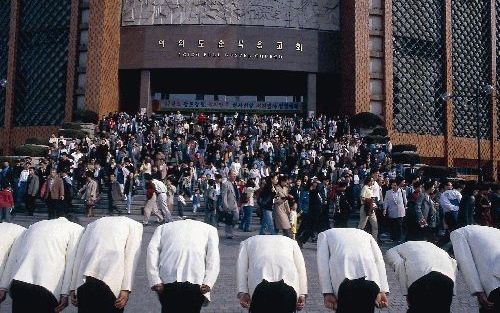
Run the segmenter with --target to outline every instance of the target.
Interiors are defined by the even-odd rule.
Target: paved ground
[[[240,308],[236,297],[235,266],[240,241],[257,233],[243,233],[237,232],[234,240],[228,240],[221,237],[220,245],[221,257],[221,272],[212,293],[212,303],[201,311],[207,313],[238,313],[247,311]],[[125,312],[160,312],[160,306],[153,292],[149,291],[145,269],[145,249],[154,231],[155,226],[147,226],[144,230],[143,243],[142,247],[143,253],[140,260],[134,284],[134,289],[127,306]],[[319,286],[315,254],[317,249],[314,244],[309,243],[304,246],[303,252],[307,267],[308,275],[309,295],[306,306],[303,312],[307,313],[328,312],[323,305],[322,297],[319,291]],[[457,294],[453,302],[452,313],[466,313],[477,312],[477,301],[470,296],[462,278],[459,274]],[[383,310],[378,310],[375,312],[382,312],[401,313],[406,312],[406,301],[401,292],[393,271],[388,268],[387,270],[391,292],[389,309]],[[19,216],[13,221],[26,227],[38,219],[36,219]],[[10,298],[0,308],[1,313],[10,312]],[[78,311],[73,307],[68,307],[64,312],[76,313]],[[83,225],[87,224],[89,220],[82,220]],[[382,247],[383,252],[388,247]],[[254,230],[259,226],[254,225]]]

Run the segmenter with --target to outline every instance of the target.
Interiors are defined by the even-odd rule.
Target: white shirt
[[[452,242],[455,256],[458,263],[459,269],[462,273],[471,293],[484,292],[488,295],[495,289],[500,287],[500,230],[490,227],[474,225],[470,225],[456,230],[449,235]]]
[[[447,254],[445,251],[433,244],[425,241],[410,241],[388,250],[386,254],[387,262],[392,266],[396,273],[399,282],[403,291],[403,295],[407,295],[409,287],[416,281],[422,277],[434,271],[444,275],[456,282],[457,262]],[[456,294],[456,285],[454,289],[454,294]]]
[[[439,201],[444,213],[452,211],[459,211],[459,204],[462,198],[462,196],[460,192],[456,190],[452,189],[454,190],[447,190],[441,194]]]
[[[59,218],[52,220],[46,220],[38,222],[30,226],[18,240],[12,250],[6,265],[5,270],[0,281],[0,289],[8,289],[12,280],[16,280],[27,283],[43,287],[49,291],[57,298],[61,295],[69,295],[71,279],[78,243],[84,228],[78,224],[70,222],[65,218]]]
[[[148,280],[150,285],[165,284],[176,282],[189,282],[193,284],[206,285],[213,288],[218,276],[220,268],[219,243],[218,233],[216,228],[200,221],[190,220],[181,220],[159,226],[154,233],[148,247],[146,264]],[[204,295],[210,302],[210,294],[208,293]]]
[[[86,277],[89,276],[104,282],[110,289],[117,298],[121,290],[132,291],[132,283],[140,253],[143,229],[141,224],[127,217],[118,216],[116,217],[103,217],[89,224],[86,228],[83,234],[79,245],[72,277],[71,290],[76,290],[85,283]]]
[[[11,250],[16,240],[26,229],[16,224],[6,223],[0,223],[0,232],[1,236],[0,245],[0,278],[1,278],[5,268],[5,266]]]
[[[332,293],[337,295],[340,284],[346,279],[352,280],[364,277],[368,280],[376,283],[379,287],[381,292],[389,292],[389,289],[383,256],[379,247],[371,235],[362,230],[350,228],[343,229],[331,229],[323,232],[318,235],[317,248],[317,257],[319,278],[322,293]]]
[[[361,182],[360,181],[359,175],[355,174],[353,176],[353,184],[357,185]]]
[[[374,181],[372,186],[370,187],[372,191],[374,199],[375,198],[377,198],[377,201],[381,201],[383,198],[382,193],[382,189],[379,184],[375,181]]]
[[[27,182],[29,176],[29,172],[28,170],[24,170],[20,172],[19,182],[18,186],[20,186],[20,183],[23,182]]]
[[[156,192],[161,193],[167,193],[168,190],[167,189],[166,185],[162,182],[158,180],[154,179],[152,181],[153,185],[154,184]]]
[[[231,165],[231,171],[234,171],[239,177],[239,173],[241,168],[241,164],[238,162],[233,162]]]
[[[265,280],[269,282],[276,282],[281,280],[296,291],[297,296],[308,294],[306,269],[302,253],[296,241],[280,235],[258,235],[241,242],[237,266],[237,287],[239,293],[247,293],[251,296],[258,284]]]

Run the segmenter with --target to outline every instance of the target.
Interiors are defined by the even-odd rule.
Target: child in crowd
[[[201,205],[201,200],[200,191],[198,188],[196,188],[194,194],[192,198],[193,209],[193,213],[196,213],[198,209],[199,209]]]
[[[177,205],[179,217],[183,219],[184,219],[184,208],[186,205],[186,195],[184,191],[178,195],[178,201]]]
[[[8,184],[1,187],[0,192],[0,222],[10,222],[11,218],[12,211],[14,206],[13,194],[11,189],[9,185]]]
[[[217,196],[215,180],[211,179],[209,180],[208,181],[208,187],[206,195],[206,202],[205,219],[205,223],[207,223],[215,227],[217,227],[216,205],[217,205]]]

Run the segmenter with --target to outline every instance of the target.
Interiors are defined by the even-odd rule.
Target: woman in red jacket
[[[12,208],[13,210],[14,204],[13,195],[10,186],[3,186],[0,190],[0,222],[10,222],[11,218]]]

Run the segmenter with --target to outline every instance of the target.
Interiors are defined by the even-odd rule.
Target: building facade
[[[330,114],[372,112],[382,117],[393,143],[414,143],[426,163],[474,169],[477,157],[477,115],[479,119],[483,167],[488,177],[497,177],[500,155],[498,140],[500,133],[499,102],[496,96],[499,87],[497,58],[500,29],[500,0],[310,0],[250,1],[146,0],[99,1],[95,0],[0,0],[0,79],[5,77],[9,83],[0,93],[0,142],[4,152],[28,138],[51,134],[65,121],[70,121],[75,110],[85,109],[94,111],[101,115],[120,110],[134,112],[141,110],[233,111],[300,113],[323,112]],[[481,95],[485,84],[496,87],[491,95]],[[446,92],[455,96],[441,99]]]

